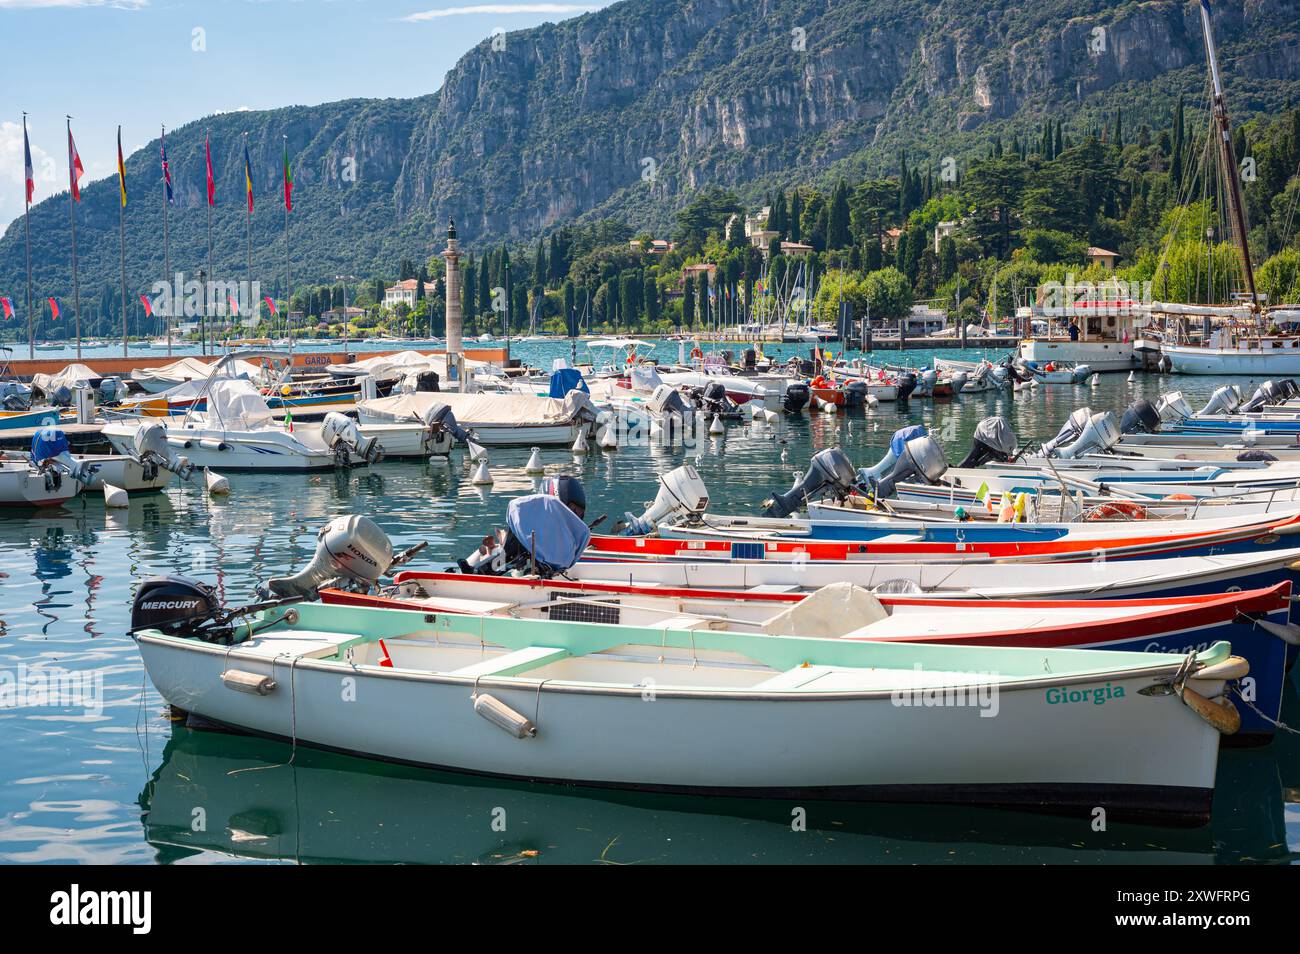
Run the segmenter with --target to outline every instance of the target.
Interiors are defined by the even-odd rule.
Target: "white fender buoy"
[[[125,508],[129,506],[129,495],[125,489],[104,482],[102,486],[103,493],[106,506],[112,508]]]
[[[664,429],[662,424],[658,418],[652,418],[650,422],[649,431],[650,440],[657,442],[664,440]]]
[[[866,398],[866,405],[868,409],[876,409],[879,404],[879,399],[874,395],[868,394]]]
[[[1100,380],[1099,374],[1094,374],[1090,376],[1090,387],[1098,387]]]
[[[1130,383],[1134,382],[1135,378],[1135,371],[1131,370],[1126,380]]]
[[[527,474],[536,474],[540,475],[545,473],[545,466],[541,458],[539,447],[532,447],[530,456],[527,463],[525,470]]]
[[[589,449],[586,434],[586,427],[581,427],[578,432],[572,447],[572,453],[576,455],[587,453]]]
[[[482,460],[484,462],[487,458],[487,451],[483,446],[471,440],[467,442],[467,449],[469,454],[469,458],[472,463],[477,463]]]
[[[480,459],[472,476],[471,483],[477,486],[491,485],[493,480],[488,467],[488,462],[486,458]]]
[[[611,425],[606,425],[602,430],[598,438],[598,443],[602,450],[611,451],[618,449],[618,441],[614,429]]]
[[[227,495],[230,491],[230,485],[227,478],[216,473],[205,467],[204,472],[205,483],[207,491],[210,495]]]
[[[833,414],[837,413],[837,407],[832,401],[823,401],[822,412],[828,414]]]
[[[712,436],[716,436],[725,433],[725,426],[722,421],[720,415],[715,414],[712,419],[707,432]]]

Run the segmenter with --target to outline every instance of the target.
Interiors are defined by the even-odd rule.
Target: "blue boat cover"
[[[928,432],[925,425],[918,424],[904,427],[897,430],[891,438],[889,450],[896,458],[900,458],[907,442],[918,437],[926,436]]]
[[[538,565],[549,571],[562,571],[568,569],[578,561],[590,541],[590,529],[558,498],[548,494],[535,494],[514,499],[508,505],[507,526],[516,539],[530,552]]]
[[[553,372],[550,378],[549,398],[562,398],[570,391],[576,390],[590,394],[589,388],[580,371],[575,368],[562,368]]]
[[[65,434],[61,429],[54,427],[46,427],[38,430],[33,436],[31,448],[31,457],[33,462],[38,464],[69,451],[69,445]]]

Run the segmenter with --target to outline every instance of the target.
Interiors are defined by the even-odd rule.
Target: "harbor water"
[[[1084,821],[973,808],[702,798],[527,785],[390,765],[176,724],[148,681],[127,629],[134,584],[147,576],[180,572],[211,582],[230,604],[249,599],[256,582],[300,566],[313,552],[318,528],[336,514],[370,515],[400,547],[429,542],[415,566],[439,568],[470,552],[504,517],[508,500],[535,488],[525,469],[529,447],[491,450],[492,486],[475,487],[460,449],[449,465],[399,462],[325,475],[231,475],[232,494],[213,499],[187,487],[132,499],[128,510],[107,510],[95,495],[75,500],[63,510],[0,515],[0,690],[10,689],[0,710],[0,861],[53,863],[400,862],[555,863],[1288,863],[1300,846],[1300,738],[1283,731],[1269,747],[1223,752],[1211,825],[1188,832],[1113,824],[1100,833]],[[655,495],[657,474],[693,462],[711,491],[713,513],[753,513],[773,490],[786,490],[816,450],[839,444],[859,466],[877,461],[895,429],[907,423],[926,423],[955,461],[965,455],[975,424],[992,414],[1007,417],[1022,440],[1049,437],[1077,406],[1120,410],[1134,400],[1178,388],[1198,407],[1223,379],[1107,374],[1094,386],[1056,386],[838,413],[789,416],[758,433],[734,424],[725,435],[689,449],[629,448],[577,457],[559,448],[542,451],[548,473],[581,476],[587,489],[589,517],[637,512]],[[75,707],[33,691],[36,670],[61,674],[87,691]],[[543,369],[571,352],[568,341],[516,343],[513,354]],[[878,361],[924,365],[928,352],[880,353]],[[1291,685],[1283,718],[1300,723],[1300,701]],[[677,343],[662,342],[657,355],[675,361]],[[768,354],[806,353],[806,348],[766,346]],[[1235,379],[1249,393],[1258,382]]]

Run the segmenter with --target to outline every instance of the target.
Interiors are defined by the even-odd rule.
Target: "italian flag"
[[[283,163],[284,187],[284,200],[286,210],[292,211],[292,197],[293,183],[291,167],[287,151],[287,136],[284,144]]]

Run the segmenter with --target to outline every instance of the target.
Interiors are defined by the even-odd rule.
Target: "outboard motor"
[[[1074,384],[1084,384],[1090,376],[1094,373],[1088,365],[1084,364],[1075,367],[1071,376],[1071,382]]]
[[[934,391],[938,380],[938,374],[936,370],[932,369],[924,369],[919,375],[915,393],[921,396],[933,396]]]
[[[853,491],[857,480],[857,475],[848,458],[838,446],[822,450],[813,456],[808,473],[788,491],[782,494],[775,494],[768,504],[763,516],[783,518],[793,513],[808,500],[817,500],[827,496],[846,497]]]
[[[1240,412],[1247,413],[1258,411],[1268,404],[1273,403],[1280,392],[1275,382],[1271,380],[1266,380],[1259,386],[1250,399],[1240,408]]]
[[[1010,371],[1006,366],[998,365],[989,369],[988,374],[999,388],[1006,388],[1011,387],[1013,382]]]
[[[63,476],[65,475],[83,484],[89,482],[93,470],[83,463],[77,462],[71,455],[66,435],[61,429],[54,427],[46,427],[38,430],[33,436],[30,454],[31,461],[37,468],[45,473],[47,489],[56,489],[61,486]]]
[[[671,385],[661,383],[654,390],[646,405],[651,415],[650,432],[652,440],[673,442],[686,439],[687,430],[695,427],[695,416],[692,408],[683,395]]]
[[[1093,453],[1102,453],[1114,445],[1121,437],[1113,412],[1105,411],[1092,415],[1084,425],[1078,438],[1068,445],[1056,448],[1056,456],[1066,459],[1070,459]]]
[[[852,408],[863,407],[868,393],[868,385],[862,381],[854,380],[845,384],[842,389],[845,407]]]
[[[698,405],[702,411],[710,415],[719,414],[725,416],[731,416],[737,414],[737,406],[727,397],[725,385],[720,382],[714,381],[706,385],[699,391]]]
[[[74,396],[72,389],[65,385],[60,385],[54,389],[53,393],[49,397],[49,402],[51,406],[63,408],[72,407]]]
[[[983,419],[976,427],[973,436],[973,446],[966,458],[960,463],[960,467],[978,467],[990,461],[1006,462],[1012,459],[1017,448],[1017,439],[1014,431],[1008,421],[1002,417],[995,416]]]
[[[1234,386],[1227,385],[1218,387],[1206,404],[1200,411],[1198,416],[1229,415],[1237,411],[1241,405],[1240,395]]]
[[[970,375],[965,371],[958,371],[952,375],[950,382],[954,395],[960,394],[970,379]]]
[[[567,506],[571,512],[580,518],[585,518],[587,500],[584,487],[580,479],[572,476],[560,476],[548,477],[542,480],[539,492],[555,497]]]
[[[796,413],[802,410],[808,403],[811,396],[811,390],[808,384],[800,382],[793,382],[787,385],[782,400],[783,410],[789,413]]]
[[[222,609],[214,588],[203,582],[179,575],[152,577],[142,582],[135,595],[131,611],[130,628],[132,632],[147,629],[157,629],[169,636],[184,637],[201,637],[216,641],[206,629],[218,616]]]
[[[907,441],[891,471],[877,482],[873,489],[873,494],[878,500],[892,496],[898,483],[919,478],[929,484],[936,483],[948,469],[948,463],[941,445],[930,434]]]
[[[101,381],[96,394],[97,403],[104,405],[116,404],[125,396],[127,388],[117,377],[104,377]]]
[[[1044,457],[1053,457],[1057,447],[1073,442],[1082,432],[1091,417],[1092,413],[1090,407],[1084,407],[1076,410],[1069,416],[1055,437],[1042,444],[1041,452]]]
[[[1156,408],[1162,422],[1179,422],[1189,419],[1194,415],[1192,409],[1181,391],[1173,391],[1161,396],[1156,404]]]
[[[30,409],[31,395],[30,388],[15,381],[7,381],[0,384],[0,407],[8,411],[26,411]]]
[[[902,453],[908,441],[927,434],[929,430],[923,425],[918,424],[906,426],[895,431],[890,440],[886,453],[877,464],[870,468],[860,468],[855,475],[859,486],[867,487],[872,485],[892,469]]]
[[[506,528],[486,538],[475,552],[456,564],[460,572],[491,575],[501,575],[514,570],[534,570],[539,577],[547,578],[567,570],[578,561],[590,540],[590,529],[561,499],[553,495],[542,493],[513,499],[508,506]]]
[[[685,464],[660,477],[660,489],[655,499],[640,516],[625,512],[623,526],[614,532],[630,536],[642,536],[653,532],[657,525],[669,517],[681,516],[686,524],[697,523],[707,508],[709,501],[707,488],[693,466]]]
[[[459,425],[449,405],[435,403],[430,405],[421,415],[421,421],[428,430],[425,446],[428,453],[441,456],[450,454],[454,441],[460,441],[470,446],[472,454],[477,446],[474,442],[472,433]]]
[[[320,588],[337,583],[369,592],[394,563],[393,545],[387,534],[368,517],[353,514],[334,518],[319,531],[315,554],[307,566],[292,576],[271,579],[258,586],[259,597],[280,599],[293,597],[310,600],[318,599]]]
[[[149,421],[140,425],[136,430],[133,441],[135,459],[143,465],[146,471],[145,480],[152,480],[156,473],[156,469],[160,467],[175,474],[183,480],[189,480],[194,469],[187,457],[170,455],[165,426],[159,421]]]
[[[1156,433],[1160,428],[1163,419],[1156,406],[1150,401],[1146,399],[1139,399],[1129,406],[1122,415],[1119,426],[1121,434]]]
[[[440,379],[437,371],[427,370],[418,373],[415,377],[415,381],[414,388],[416,392],[440,392]]]
[[[1289,400],[1300,394],[1300,387],[1295,380],[1289,378],[1279,382],[1281,390],[1281,400]]]
[[[321,429],[321,435],[326,444],[334,453],[339,462],[346,466],[351,462],[351,455],[354,454],[367,464],[373,464],[383,459],[383,449],[379,444],[377,438],[365,438],[361,433],[357,424],[353,420],[338,412],[330,412],[325,416]]]
[[[897,401],[902,402],[906,402],[911,394],[915,391],[917,384],[917,378],[915,374],[911,372],[901,372],[897,378]]]

